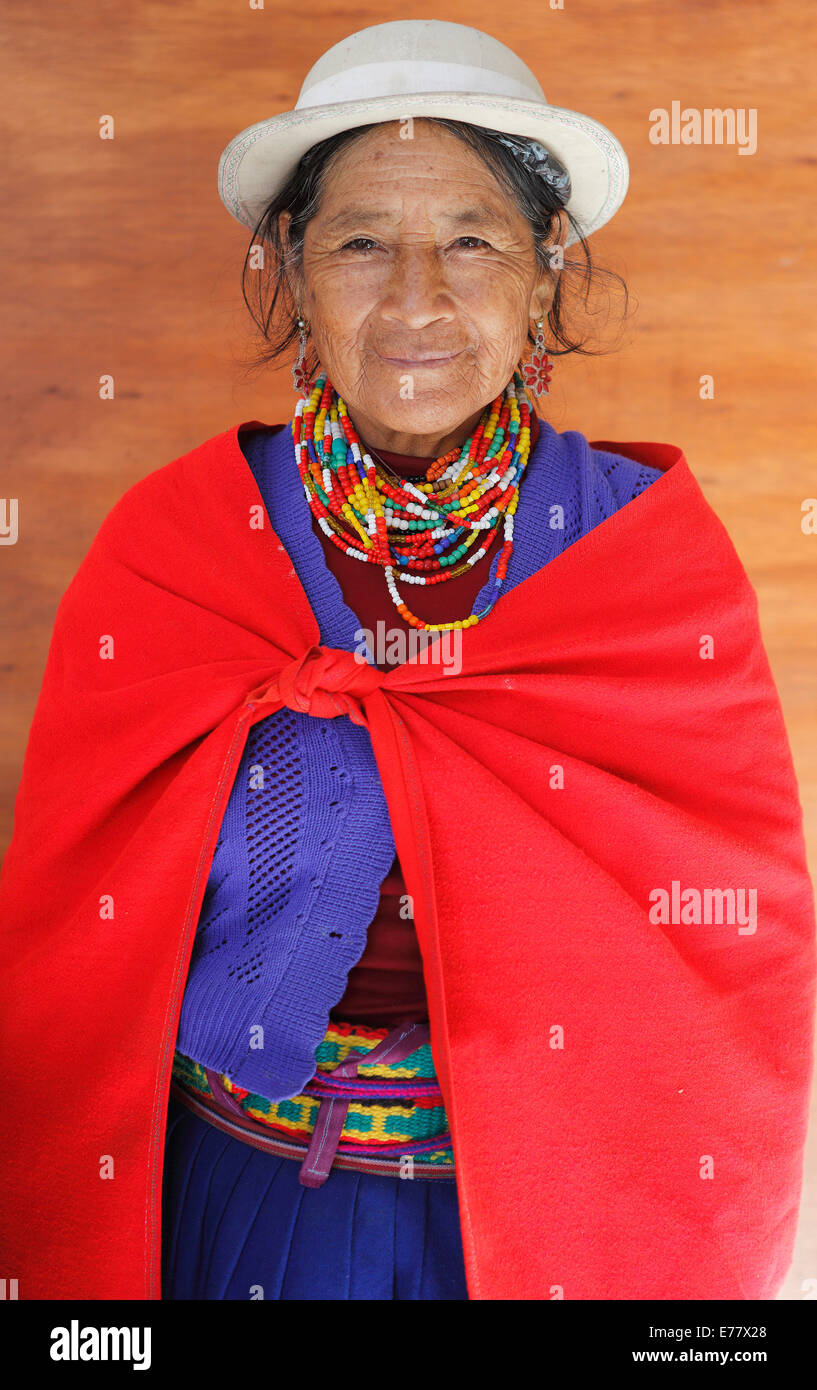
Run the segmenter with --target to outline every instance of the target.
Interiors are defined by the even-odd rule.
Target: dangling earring
[[[521,373],[525,386],[531,390],[533,395],[537,397],[549,393],[549,386],[552,364],[547,354],[543,326],[544,321],[542,317],[537,321],[537,332],[535,344],[530,358],[521,363]]]
[[[298,308],[299,350],[297,361],[292,368],[293,384],[294,390],[300,393],[303,398],[308,399],[311,388],[311,381],[305,365],[307,337],[307,325],[301,314],[300,308]]]

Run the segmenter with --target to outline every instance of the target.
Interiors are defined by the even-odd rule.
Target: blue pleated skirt
[[[171,1095],[169,1102],[162,1196],[162,1299],[271,1300],[467,1300],[455,1179],[406,1179],[333,1168],[323,1186],[311,1189],[299,1183],[299,1161],[266,1153],[224,1133],[195,1114]]]

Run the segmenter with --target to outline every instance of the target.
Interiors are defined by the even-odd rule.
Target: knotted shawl
[[[756,595],[727,534],[674,445],[599,443],[663,470],[649,488],[500,599],[489,619],[463,633],[459,674],[416,658],[385,672],[320,643],[317,624],[288,556],[271,527],[249,529],[260,498],[235,427],[142,479],[111,509],[59,606],[17,796],[14,836],[0,878],[3,1092],[0,1275],[18,1279],[19,1298],[159,1298],[163,1145],[173,1049],[192,942],[221,819],[250,725],[284,704],[324,720],[347,716],[369,731],[414,914],[427,982],[432,1046],[452,1132],[470,1299],[772,1299],[790,1264],[799,1201],[811,1071],[815,983],[814,910],[795,775],[779,702],[759,630]]]

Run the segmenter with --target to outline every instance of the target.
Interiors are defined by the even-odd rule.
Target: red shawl
[[[428,989],[432,1044],[452,1132],[469,1294],[472,1299],[771,1299],[791,1261],[800,1190],[811,1071],[815,982],[814,911],[795,776],[778,698],[759,631],[756,596],[729,538],[677,447],[600,441],[663,471],[648,489],[502,597],[489,619],[464,633],[459,675],[415,659],[385,674],[319,644],[318,626],[287,555],[270,526],[252,527],[262,500],[238,442],[237,426],[133,485],[109,513],[60,604],[33,722],[0,889],[4,1095],[1,1124],[0,1275],[17,1278],[20,1299],[159,1298],[161,1190],[166,1107],[180,1005],[202,900],[224,809],[250,725],[286,703],[324,718],[345,712],[369,729],[416,922]],[[756,891],[755,929],[730,912],[730,890],[747,905]],[[724,890],[723,921],[702,906],[711,890]],[[654,905],[657,889],[667,892],[663,920]]]

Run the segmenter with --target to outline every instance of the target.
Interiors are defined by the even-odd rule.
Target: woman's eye
[[[357,237],[345,243],[341,249],[350,249],[359,251],[363,254],[367,254],[377,246],[371,238]],[[457,239],[455,245],[467,244],[464,249],[472,249],[476,247],[487,247],[488,243],[483,239],[473,236],[464,236]]]

